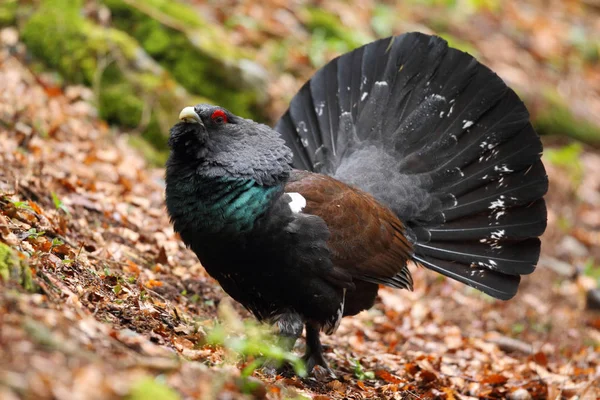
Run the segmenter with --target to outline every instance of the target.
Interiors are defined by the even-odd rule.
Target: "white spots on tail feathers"
[[[498,165],[494,166],[494,170],[500,172],[505,173],[509,173],[514,172],[505,164],[501,164],[503,165]]]
[[[450,117],[453,111],[453,105],[452,105],[448,113],[447,117]],[[451,103],[455,100],[451,100],[450,103]]]
[[[490,236],[492,240],[493,239],[499,240],[503,238],[505,234],[505,230],[499,230],[492,232]]]
[[[325,108],[325,101],[322,101],[318,103],[315,108],[315,111],[318,116],[322,116],[324,108]]]
[[[448,173],[453,174],[454,174],[454,171],[456,171],[461,175],[459,176],[464,177],[464,173],[462,171],[459,167],[454,167],[454,168],[446,170]]]
[[[388,83],[385,81],[376,81],[375,84],[376,87],[384,87],[388,86]],[[365,100],[367,97],[369,93],[365,91],[365,92],[362,93],[361,98],[361,102]],[[365,84],[366,82],[366,77],[364,82]],[[361,86],[362,88],[362,85]]]
[[[485,272],[487,271],[480,269],[474,269],[470,271],[469,274],[470,277],[474,277],[475,275],[479,275],[479,278],[483,278],[485,276]],[[474,267],[476,265],[471,265],[471,267]]]
[[[440,118],[443,118],[444,114],[444,111],[441,111],[439,115]]]
[[[486,141],[482,141],[479,146],[483,149],[487,149],[490,150],[497,146],[497,144],[493,143],[489,143]]]
[[[464,120],[462,121],[464,125],[463,125],[462,129],[467,129],[472,126],[473,126],[474,122],[472,121],[466,120]]]
[[[495,157],[499,154],[499,150],[497,149],[495,149],[490,152],[479,157],[478,161],[481,162],[486,162]],[[491,148],[495,147],[495,145],[491,147]]]
[[[455,207],[459,204],[458,203],[456,196],[452,194],[450,194],[451,197],[453,201],[453,207]],[[445,214],[444,216],[444,221],[445,219]]]
[[[298,133],[299,134],[308,132],[308,130],[304,121],[299,121],[296,127],[297,134]],[[300,138],[301,143],[305,148],[308,147],[309,144],[307,139],[303,137]]]
[[[505,210],[507,206],[505,203],[505,196],[501,195],[497,200],[491,202],[488,208],[492,210],[489,216],[489,219],[495,219],[495,222],[491,223],[490,222],[490,226],[499,224],[499,218],[506,214]],[[512,202],[518,199],[511,197]],[[503,235],[505,231],[497,231],[502,233]]]
[[[306,200],[300,193],[294,192],[290,192],[292,193],[286,193],[290,196],[292,200],[289,204],[289,206],[292,212],[297,213],[301,212],[306,205]]]
[[[432,94],[430,97],[430,99],[432,99],[446,101],[446,98],[445,97],[438,94]]]
[[[502,247],[499,243],[501,242],[497,239],[487,238],[482,238],[484,239],[480,239],[480,243],[489,244],[489,245],[492,250],[501,249]]]
[[[488,225],[491,226],[500,224],[500,218],[507,214],[506,213],[505,208],[501,207],[502,208],[498,208],[491,210],[493,211],[489,214],[488,218],[490,221]],[[487,243],[487,239],[483,239],[486,240]]]
[[[492,216],[497,220],[499,220],[502,216],[506,214],[506,212],[504,211],[498,211],[492,214]]]
[[[471,263],[471,267],[481,267],[486,268],[492,270],[496,270],[497,268],[497,264],[496,262],[492,260],[488,260],[488,262],[482,262],[480,261]],[[480,270],[476,270],[474,271],[478,271]]]
[[[491,202],[489,207],[487,208],[492,209],[503,208],[505,207],[505,203],[504,200],[499,199]]]
[[[505,234],[505,230],[500,230],[500,229],[496,231],[495,231],[490,234],[490,238],[485,242],[490,244],[490,248],[494,250],[497,250],[502,248],[503,247],[499,244],[501,239],[504,238]],[[491,265],[496,265],[496,263],[490,260]]]
[[[308,130],[304,121],[300,121],[297,126],[296,129],[296,130],[299,134],[301,131],[306,133]]]

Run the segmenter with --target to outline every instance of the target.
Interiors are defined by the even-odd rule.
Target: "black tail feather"
[[[417,255],[414,256],[415,261],[427,268],[433,270],[458,281],[468,285],[498,299],[507,300],[513,297],[517,292],[520,279],[520,275],[508,275],[480,267],[474,267],[464,264],[451,262],[426,256]]]
[[[520,280],[519,275],[532,273],[539,257],[540,243],[538,238],[546,228],[546,210],[543,197],[547,190],[548,181],[541,159],[542,145],[529,120],[529,114],[520,99],[499,77],[468,54],[451,48],[440,38],[417,33],[411,33],[380,40],[335,59],[324,67],[301,89],[276,127],[293,151],[295,167],[325,173],[366,190],[395,212],[410,229],[414,247],[414,260],[426,267],[477,288],[497,298],[506,299],[515,295]]]

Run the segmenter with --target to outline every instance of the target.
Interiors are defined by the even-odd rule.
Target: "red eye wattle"
[[[214,121],[218,123],[227,123],[227,116],[223,110],[217,110],[212,113],[211,118]]]

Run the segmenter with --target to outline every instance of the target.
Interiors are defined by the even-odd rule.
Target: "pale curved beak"
[[[202,123],[201,119],[197,113],[195,112],[194,107],[186,107],[180,112],[179,116],[179,120],[189,123],[195,123],[202,124]]]

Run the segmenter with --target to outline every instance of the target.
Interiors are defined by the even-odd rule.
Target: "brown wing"
[[[335,265],[348,271],[355,277],[366,281],[395,287],[412,289],[412,281],[406,263],[412,253],[412,248],[404,234],[405,230],[401,221],[387,208],[378,203],[371,195],[356,188],[347,185],[328,176],[302,171],[294,171],[290,181],[286,186],[286,192],[298,192],[305,198],[307,203],[302,212],[319,216],[326,222],[331,234],[328,244],[332,253],[332,260]]]

